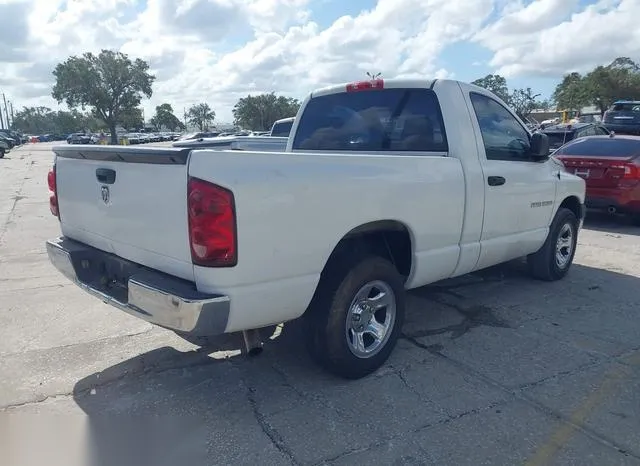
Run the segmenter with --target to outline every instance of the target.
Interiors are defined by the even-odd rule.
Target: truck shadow
[[[598,231],[615,234],[619,234],[640,236],[640,226],[635,224],[630,216],[622,215],[611,215],[607,213],[597,212],[588,212],[584,225],[586,229]]]
[[[327,374],[314,364],[305,352],[305,333],[300,321],[292,322],[278,329],[266,340],[263,354],[257,357],[239,356],[243,338],[234,334],[220,339],[214,350],[185,352],[168,347],[157,348],[78,381],[74,389],[74,401],[89,417],[89,440],[95,464],[128,464],[134,457],[138,464],[178,464],[175,454],[186,455],[189,464],[210,464],[212,451],[220,454],[221,442],[228,446],[220,463],[259,464],[264,446],[255,438],[268,437],[276,446],[281,442],[270,421],[303,406],[315,405],[332,410],[348,419],[354,395],[371,386],[370,381],[401,373],[404,369],[425,363],[455,347],[470,334],[481,342],[493,339],[483,328],[512,332],[529,322],[548,323],[550,329],[561,328],[554,338],[562,339],[573,333],[585,335],[585,319],[594,318],[600,322],[592,337],[614,344],[621,320],[629,318],[615,308],[637,300],[638,278],[631,276],[575,264],[569,276],[560,282],[542,283],[529,279],[524,263],[516,261],[463,277],[431,285],[411,292],[402,338],[388,363],[375,374],[359,381],[344,381]],[[359,410],[376,410],[375,393],[359,404]],[[294,427],[314,433],[314,419],[299,418],[299,425]],[[438,371],[431,371],[428,377],[437,379]],[[227,432],[232,440],[222,440]]]

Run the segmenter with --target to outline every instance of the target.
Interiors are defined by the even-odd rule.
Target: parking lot
[[[59,234],[57,220],[49,213],[46,175],[52,161],[51,143],[25,145],[0,160],[0,433],[10,421],[14,434],[0,440],[0,448],[16,459],[27,454],[30,432],[26,425],[37,416],[37,425],[50,418],[83,421],[85,448],[107,464],[170,464],[227,464],[544,465],[640,465],[640,229],[623,220],[594,215],[585,224],[572,271],[562,282],[546,283],[529,280],[522,263],[517,262],[411,292],[403,336],[388,363],[374,375],[354,382],[337,379],[317,369],[304,352],[304,334],[296,322],[274,329],[262,355],[251,359],[240,354],[241,336],[226,336],[216,347],[203,352],[172,334],[107,306],[83,293],[49,266],[43,242]],[[57,432],[58,452],[70,464],[69,451],[64,449],[72,428]]]

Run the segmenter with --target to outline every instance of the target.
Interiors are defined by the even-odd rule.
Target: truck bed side
[[[314,154],[242,152],[197,150],[190,155],[189,174],[231,189],[235,196],[238,238],[238,265],[223,269],[193,267],[197,288],[204,292],[222,292],[230,297],[232,309],[227,331],[246,327],[248,318],[254,326],[292,319],[303,313],[313,294],[323,267],[338,242],[353,229],[372,222],[391,220],[405,225],[411,236],[415,267],[408,280],[408,286],[427,283],[450,276],[457,266],[465,203],[464,178],[459,159],[443,156]],[[260,322],[260,313],[266,291],[274,302],[267,303],[271,313]]]

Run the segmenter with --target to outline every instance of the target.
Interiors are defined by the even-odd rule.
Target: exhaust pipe
[[[256,356],[260,354],[263,350],[263,344],[261,338],[259,329],[253,329],[242,331],[243,335],[245,346],[246,353],[250,356]]]
[[[615,214],[617,211],[616,207],[612,206],[609,206],[607,210],[609,214]]]

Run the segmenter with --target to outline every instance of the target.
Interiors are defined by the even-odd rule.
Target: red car
[[[562,161],[569,172],[582,177],[586,180],[586,204],[588,208],[606,210],[610,213],[620,213],[633,215],[636,220],[640,222],[640,136],[610,135],[586,137],[574,140],[559,148],[553,155],[558,159]]]

